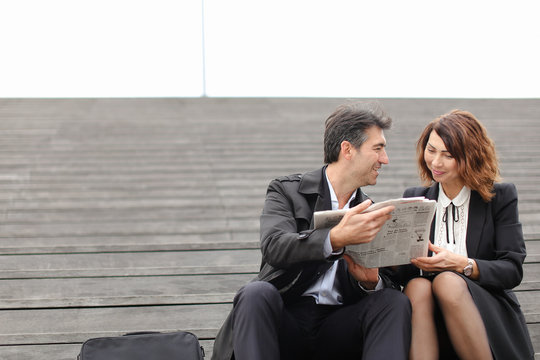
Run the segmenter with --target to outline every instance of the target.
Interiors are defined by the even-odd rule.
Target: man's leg
[[[275,287],[268,282],[256,281],[248,284],[239,290],[234,300],[233,317],[233,342],[235,359],[240,360],[279,360],[280,358],[278,335],[283,309],[283,302],[279,293]]]
[[[411,337],[411,306],[407,297],[398,291],[390,289],[383,289],[367,296],[355,304],[342,307],[329,315],[322,325],[317,337],[321,346],[316,352],[320,359],[360,359],[364,360],[377,359],[408,359]]]

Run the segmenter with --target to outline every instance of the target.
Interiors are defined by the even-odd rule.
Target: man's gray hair
[[[390,129],[393,120],[386,114],[378,102],[370,101],[372,102],[358,102],[340,105],[325,121],[324,144],[324,161],[327,165],[338,160],[342,141],[349,141],[355,148],[359,148],[367,139],[366,130],[374,126],[384,130]]]

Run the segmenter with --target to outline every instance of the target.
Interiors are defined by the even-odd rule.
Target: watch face
[[[473,260],[469,259],[468,260],[468,264],[463,270],[463,274],[468,277],[472,274],[473,268]]]

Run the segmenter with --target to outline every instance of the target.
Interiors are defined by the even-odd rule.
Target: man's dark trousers
[[[407,359],[410,345],[411,329],[411,309],[409,300],[405,295],[395,289],[384,289],[371,293],[354,304],[345,306],[317,305],[312,297],[301,297],[296,301],[285,304],[276,288],[268,282],[255,281],[242,288],[235,296],[233,314],[234,353],[236,360],[318,359],[322,360],[343,359]]]

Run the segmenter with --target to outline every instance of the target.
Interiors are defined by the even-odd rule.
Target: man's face
[[[379,171],[383,164],[388,164],[389,160],[385,149],[386,145],[386,140],[382,129],[376,126],[374,126],[366,130],[367,140],[357,149],[353,149],[352,163],[353,169],[353,176],[358,179],[359,185],[357,186],[375,185],[379,174]]]

